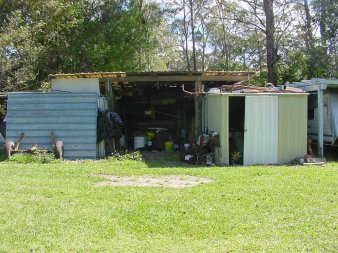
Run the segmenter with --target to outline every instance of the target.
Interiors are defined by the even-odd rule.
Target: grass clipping
[[[105,179],[109,179],[111,181],[106,181],[97,183],[97,186],[120,186],[143,187],[162,187],[179,188],[190,187],[206,183],[209,183],[213,181],[213,179],[207,178],[203,178],[194,176],[182,175],[172,175],[159,177],[145,176],[119,176],[100,174],[96,176],[98,176]]]

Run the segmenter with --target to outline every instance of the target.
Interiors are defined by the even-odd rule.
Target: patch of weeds
[[[45,152],[47,153],[43,152],[45,153],[40,153],[36,154],[38,155],[38,162],[41,163],[54,163],[59,161],[55,156],[53,153],[49,153]]]
[[[117,161],[115,160],[122,161],[127,160],[138,161],[142,161],[143,159],[141,153],[138,151],[136,151],[134,152],[122,154],[118,153],[112,153],[112,156],[109,157],[110,161],[111,160]]]
[[[43,164],[50,163],[54,163],[58,161],[55,157],[53,153],[42,152],[44,153],[37,153],[33,154],[29,153],[19,153],[15,154],[9,158],[9,161],[17,163],[21,163],[25,164],[30,163],[39,163]]]

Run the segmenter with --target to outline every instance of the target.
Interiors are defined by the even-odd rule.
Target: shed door
[[[245,119],[244,142],[244,153],[243,161],[244,165],[261,164],[274,164],[278,163],[278,96],[247,96],[245,104]]]

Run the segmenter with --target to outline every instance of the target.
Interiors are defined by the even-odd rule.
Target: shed
[[[273,90],[271,89],[260,90],[244,89],[233,91],[229,90],[217,93],[207,93],[205,97],[203,108],[203,113],[204,129],[212,130],[219,133],[220,143],[220,154],[219,161],[220,165],[226,165],[231,163],[231,157],[234,152],[240,152],[244,165],[265,164],[281,164],[289,162],[298,157],[304,156],[307,151],[307,93],[293,93]]]
[[[56,140],[63,141],[64,147],[64,158],[69,159],[95,159],[97,155],[96,133],[97,121],[98,93],[67,93],[53,92],[49,93],[35,92],[27,92],[25,93],[13,92],[8,94],[7,113],[7,130],[6,139],[16,142],[23,131],[25,136],[21,142],[20,147],[28,150],[34,143],[40,148],[46,148],[52,151],[51,138],[51,132],[53,131]]]
[[[338,79],[327,79],[315,78],[310,80],[304,80],[290,84],[288,86],[297,88],[310,93],[308,101],[308,128],[309,136],[318,143],[318,152],[320,156],[323,156],[324,150],[324,144],[336,146],[338,143]]]
[[[145,138],[147,130],[152,129],[167,129],[165,136],[161,136],[161,140],[157,140],[156,148],[165,148],[158,143],[164,143],[165,140],[170,139],[175,141],[175,143],[191,142],[194,137],[202,133],[202,96],[199,92],[213,87],[217,87],[223,85],[233,84],[237,82],[250,81],[255,72],[251,71],[215,71],[213,72],[101,72],[85,73],[55,74],[50,76],[53,91],[62,92],[95,92],[99,95],[100,107],[116,112],[121,117],[124,126],[122,142],[129,150],[135,148],[135,139],[141,135]],[[194,95],[187,95],[183,90],[183,86],[187,91],[191,91]]]

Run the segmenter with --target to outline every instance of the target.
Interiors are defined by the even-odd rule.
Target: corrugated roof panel
[[[51,140],[51,131],[54,131],[55,140],[61,140],[64,144],[64,157],[67,159],[85,159],[87,158],[96,159],[96,135],[97,113],[97,103],[98,95],[94,93],[10,93],[8,97],[7,124],[7,140],[12,139],[15,143],[18,139],[21,132],[24,132],[25,136],[20,145],[20,149],[26,149],[35,144],[42,148],[52,149]]]

